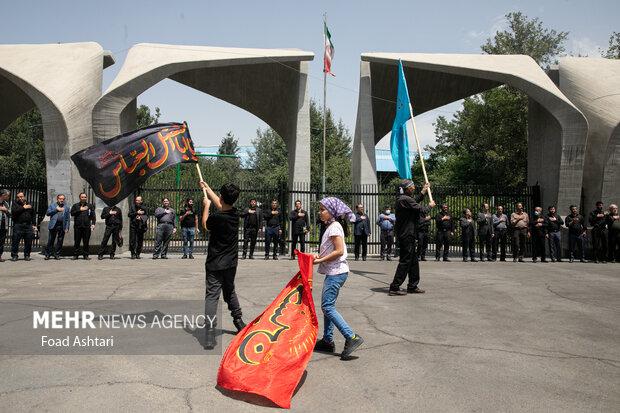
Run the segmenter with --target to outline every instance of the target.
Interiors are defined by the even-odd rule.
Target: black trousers
[[[130,226],[129,231],[129,248],[131,255],[140,255],[143,249],[144,235],[146,231],[146,228],[141,226]]]
[[[416,239],[415,235],[411,235],[399,239],[400,252],[399,259],[399,263],[396,270],[394,278],[390,286],[390,290],[397,291],[408,276],[407,290],[416,288],[419,283],[420,279],[419,264],[418,257],[416,253]]]
[[[462,235],[462,256],[465,260],[469,254],[470,259],[474,259],[475,255],[475,235],[465,231]]]
[[[355,235],[354,238],[354,255],[356,259],[358,259],[360,255],[360,246],[361,248],[361,254],[363,258],[366,258],[367,254],[367,245],[368,235]]]
[[[265,256],[269,256],[271,247],[271,243],[273,242],[273,249],[274,247],[273,256],[276,257],[277,255],[279,243],[279,237],[280,239],[279,233],[280,227],[267,227],[265,230]]]
[[[450,233],[447,231],[437,231],[436,238],[436,254],[435,252],[436,260],[440,258],[442,247],[443,249],[443,260],[448,258],[450,238]]]
[[[593,259],[600,261],[606,261],[608,256],[607,250],[608,244],[607,246],[608,237],[606,229],[601,229],[593,228],[592,231],[593,253]]]
[[[583,259],[584,257],[585,235],[569,234],[569,253],[571,259],[576,258]],[[578,246],[579,250],[579,256],[577,257],[575,253]]]
[[[116,226],[108,226],[106,225],[99,252],[99,255],[102,256],[108,253],[108,243],[111,236],[112,240],[111,247],[108,254],[115,254],[116,248],[118,243],[120,243],[120,228]]]
[[[546,259],[545,240],[545,236],[536,235],[532,235],[532,256],[534,259],[541,256],[541,260],[545,261]]]
[[[620,263],[620,231],[616,230],[610,230],[608,236],[608,261],[611,262],[615,261]],[[1,248],[0,253],[1,255]]]
[[[484,257],[485,247],[486,249],[486,255],[487,259],[490,259],[492,255],[492,235],[491,231],[478,232],[478,238],[480,257],[481,261]]]
[[[4,251],[4,248],[6,236],[7,230],[6,232],[6,227],[1,227],[0,230],[0,259]]]
[[[31,224],[27,223],[23,224],[17,223],[19,224],[14,224],[13,229],[12,245],[11,254],[12,257],[18,257],[19,244],[22,238],[24,241],[24,257],[29,257],[31,253],[32,243],[34,236],[34,232]]]
[[[550,257],[552,260],[554,259],[558,261],[561,260],[562,251],[561,242],[561,232],[559,231],[549,232],[549,237],[548,241]]]
[[[49,229],[48,235],[48,239],[45,251],[45,256],[49,257],[51,255],[58,256],[61,252],[64,240],[65,231],[62,222],[55,225],[53,229]]]
[[[74,227],[74,256],[82,255],[86,258],[89,254],[89,242],[91,234],[91,231],[90,227]],[[82,244],[83,248],[79,245]]]
[[[207,269],[205,263],[206,279],[205,306],[205,316],[207,325],[209,325],[209,320],[215,320],[220,295],[223,291],[223,297],[233,318],[233,319],[242,318],[242,311],[235,290],[235,286],[234,282],[237,268],[236,266],[228,269],[216,271],[211,271]],[[213,326],[215,327],[217,320]]]
[[[512,239],[512,248],[513,258],[523,258],[525,254],[525,249],[527,234],[527,228],[522,228],[518,229],[514,229]]]
[[[251,258],[253,256],[256,243],[257,239],[258,229],[254,228],[249,228],[244,231],[243,253],[243,257],[247,255],[248,243],[250,247],[250,251],[249,254]]]
[[[380,254],[381,258],[390,256],[392,252],[392,247],[394,239],[393,231],[381,230],[380,235],[380,243],[381,247]]]
[[[493,239],[493,244],[492,259],[497,259],[498,246],[500,249],[500,260],[505,260],[506,256],[507,233],[506,235],[507,229],[500,230],[495,231]]]
[[[305,252],[305,235],[303,231],[299,233],[292,232],[292,236],[291,257],[295,256],[294,255],[294,251],[297,246],[298,241],[299,243],[299,249],[301,252]]]
[[[427,231],[419,231],[417,234],[417,252],[418,258],[422,258],[426,256],[429,240],[429,232]]]

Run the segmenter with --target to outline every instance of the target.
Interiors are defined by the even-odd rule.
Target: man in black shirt
[[[545,239],[548,237],[547,232],[546,220],[543,215],[543,211],[541,207],[535,207],[530,224],[530,228],[532,243],[532,258],[533,262],[537,262],[538,257],[541,257],[541,262],[546,263]]]
[[[305,252],[305,236],[307,229],[309,226],[309,219],[306,211],[302,209],[302,204],[300,200],[295,200],[295,209],[291,211],[290,216],[292,234],[291,255],[291,259],[295,259],[294,252],[297,246],[298,241],[300,245],[299,251]]]
[[[546,219],[546,224],[548,235],[548,241],[551,260],[553,262],[562,262],[561,255],[562,255],[561,238],[561,228],[564,224],[563,219],[557,214],[555,206],[548,206],[548,213]]]
[[[257,199],[251,199],[248,208],[245,209],[243,213],[243,221],[244,237],[242,259],[246,259],[247,255],[248,243],[250,248],[249,255],[249,259],[254,259],[253,256],[259,229],[262,228],[263,222],[263,216],[262,209],[257,206]]]
[[[579,249],[579,253],[580,261],[585,263],[584,254],[584,248],[587,228],[585,224],[583,216],[580,215],[577,206],[571,204],[570,209],[570,214],[565,218],[565,223],[569,230],[569,250],[570,254],[569,258],[569,262],[573,263],[575,256],[575,250],[578,245]]]
[[[98,256],[99,261],[103,259],[103,255],[107,254],[107,244],[111,236],[112,238],[112,243],[110,251],[110,259],[114,259],[116,246],[123,243],[120,235],[122,228],[122,211],[116,206],[111,207],[105,207],[102,212],[101,218],[105,220],[105,231],[102,240]]]
[[[356,220],[354,224],[354,253],[356,262],[359,258],[361,249],[362,260],[366,262],[367,254],[367,242],[368,238],[371,233],[370,223],[368,217],[365,213],[363,204],[356,205],[355,216]]]
[[[143,248],[144,235],[147,230],[148,214],[147,210],[143,204],[143,200],[141,196],[136,196],[133,203],[129,207],[128,218],[129,216],[129,247],[131,255],[131,259],[141,259],[140,255]]]
[[[486,255],[487,261],[492,261],[491,257],[492,253],[491,248],[492,248],[493,228],[493,215],[490,211],[490,207],[488,203],[483,203],[481,212],[478,213],[477,220],[478,227],[477,229],[479,244],[480,262],[484,262],[484,251],[486,246]]]
[[[603,209],[603,202],[599,201],[596,204],[596,208],[590,213],[589,220],[590,225],[592,225],[592,233],[593,255],[595,263],[606,263],[607,257],[607,240],[606,217],[606,213]]]
[[[270,246],[272,241],[274,247],[273,254],[273,259],[278,261],[278,254],[277,254],[279,243],[279,239],[282,234],[282,229],[283,219],[281,211],[278,206],[278,201],[274,199],[271,202],[271,210],[266,214],[265,243],[265,260],[269,260]]]
[[[425,184],[420,194],[412,197],[415,187],[414,183],[409,180],[403,180],[400,186],[400,194],[396,200],[395,217],[396,215],[395,229],[395,233],[400,245],[400,256],[398,265],[392,282],[389,288],[389,296],[402,295],[409,293],[425,293],[418,285],[420,279],[419,268],[419,262],[417,257],[416,244],[416,228],[420,218],[420,214],[423,210],[424,206],[418,203],[423,199],[429,188],[429,184]],[[400,287],[407,277],[409,278],[406,292],[401,290]],[[428,206],[432,208],[436,203],[430,202]]]
[[[194,259],[193,254],[194,241],[195,237],[198,232],[198,217],[194,210],[194,200],[188,197],[184,207],[185,211],[179,218],[181,228],[183,244],[183,254],[182,259]]]
[[[5,240],[8,224],[8,219],[10,211],[8,201],[10,197],[10,192],[6,189],[0,189],[0,262],[4,262],[5,260],[1,258],[4,251]]]
[[[74,260],[78,259],[79,255],[83,255],[84,260],[89,260],[89,242],[92,230],[95,228],[96,218],[95,207],[87,202],[87,197],[86,193],[80,193],[79,197],[80,201],[72,205],[70,213],[74,218]],[[82,248],[80,248],[80,244],[82,244]]]
[[[205,349],[211,349],[215,348],[215,327],[218,321],[215,320],[220,293],[223,291],[224,300],[227,304],[233,318],[233,323],[239,332],[245,327],[242,317],[242,311],[235,290],[234,280],[236,273],[238,261],[238,238],[239,216],[237,209],[233,206],[238,198],[240,191],[235,184],[226,184],[221,187],[218,197],[205,182],[200,182],[201,187],[206,190],[208,197],[203,200],[202,225],[205,230],[209,231],[209,239],[207,257],[205,266],[206,278],[205,311],[206,324]],[[209,208],[212,201],[217,210],[213,214],[209,215]]]
[[[443,261],[450,261],[448,257],[449,249],[450,239],[454,234],[454,222],[448,210],[448,204],[442,204],[440,212],[435,216],[436,226],[436,261],[440,261],[441,251],[443,247]]]
[[[17,261],[19,244],[22,238],[24,239],[24,261],[31,261],[30,255],[31,253],[32,241],[37,230],[36,225],[36,216],[34,211],[32,205],[28,203],[23,192],[18,192],[16,195],[16,200],[12,203],[11,213],[13,221],[13,232],[11,256],[11,261]]]

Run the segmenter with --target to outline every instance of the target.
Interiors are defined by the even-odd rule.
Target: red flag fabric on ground
[[[312,355],[318,332],[318,322],[312,296],[312,274],[313,256],[296,251],[300,270],[289,282],[272,303],[252,322],[236,335],[225,352],[220,365],[217,382],[220,387],[231,390],[257,394],[268,398],[280,407],[289,408],[294,390],[298,384]]]

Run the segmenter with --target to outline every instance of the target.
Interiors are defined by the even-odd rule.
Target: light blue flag
[[[398,71],[399,71],[398,88],[396,106],[396,115],[393,124],[390,143],[391,151],[391,155],[399,175],[403,179],[412,179],[409,152],[408,138],[406,128],[406,123],[411,117],[409,96],[401,59],[399,60]]]

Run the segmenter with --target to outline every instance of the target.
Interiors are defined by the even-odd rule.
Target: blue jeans
[[[332,342],[334,326],[337,328],[346,339],[352,338],[354,334],[351,328],[346,322],[336,309],[335,305],[340,289],[346,281],[348,273],[344,273],[336,275],[326,275],[323,287],[321,301],[321,306],[324,316],[324,332],[323,339],[328,342]]]
[[[193,250],[195,234],[195,227],[182,227],[183,250],[183,255],[193,254]]]

